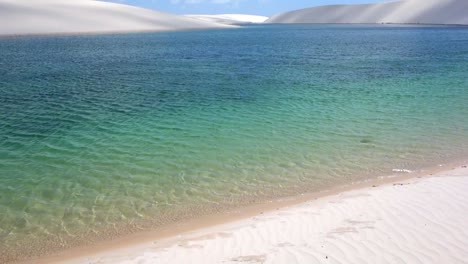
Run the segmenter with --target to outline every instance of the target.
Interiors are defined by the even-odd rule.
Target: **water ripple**
[[[468,30],[445,28],[408,28],[396,30],[387,27],[376,30],[353,28],[326,30],[305,29],[301,26],[288,28],[272,26],[248,28],[236,31],[206,32],[0,39],[0,183],[0,255],[13,256],[13,248],[41,250],[85,242],[94,237],[113,237],[125,231],[167,223],[200,214],[270,197],[316,190],[332,184],[392,173],[393,168],[417,169],[426,165],[467,154],[468,110],[468,63],[454,55],[468,52]]]

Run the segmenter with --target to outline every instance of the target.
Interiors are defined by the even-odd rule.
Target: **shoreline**
[[[237,24],[220,24],[224,27],[191,28],[179,29],[167,29],[145,30],[111,31],[82,32],[68,32],[46,33],[9,34],[0,34],[0,39],[24,38],[33,37],[68,37],[91,36],[99,36],[135,34],[164,33],[173,32],[186,32],[199,31],[214,30],[237,29],[243,28],[244,26],[255,25],[360,25],[383,26],[421,26],[460,27],[468,27],[468,24],[440,24],[418,23],[239,23]]]
[[[27,38],[42,37],[69,37],[92,36],[104,36],[117,35],[140,34],[160,33],[179,32],[183,32],[204,31],[232,29],[237,29],[243,27],[239,25],[227,25],[224,27],[218,27],[196,28],[170,29],[140,30],[118,31],[107,31],[85,32],[69,32],[47,33],[40,33],[18,34],[0,34],[0,40],[5,39]]]
[[[330,197],[346,193],[370,188],[377,189],[397,183],[420,179],[429,179],[435,177],[440,174],[451,172],[467,165],[468,159],[460,159],[460,160],[423,169],[409,173],[398,173],[397,169],[393,175],[383,176],[343,185],[335,186],[321,191],[310,193],[302,193],[295,196],[286,197],[240,207],[226,212],[210,214],[195,218],[191,220],[178,222],[151,230],[132,234],[115,239],[99,242],[90,245],[75,247],[52,254],[17,261],[12,263],[79,263],[86,262],[90,257],[107,256],[112,255],[123,250],[128,251],[131,249],[142,249],[150,243],[155,243],[169,245],[173,244],[182,237],[188,237],[202,233],[211,230],[235,224],[239,222],[247,221],[250,218],[272,213],[279,210],[287,210],[292,207],[296,207],[313,201],[326,199]]]
[[[387,25],[391,26],[393,25],[420,26],[439,26],[444,27],[442,26],[453,27],[468,27],[468,24],[449,24],[427,23],[394,23],[390,22],[374,23],[322,23],[316,22],[318,23],[261,23],[259,24],[276,25],[378,25],[383,26]]]

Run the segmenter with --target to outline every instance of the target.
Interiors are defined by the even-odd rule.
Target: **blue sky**
[[[233,13],[240,13],[271,16],[270,15],[282,12],[296,9],[320,5],[335,4],[352,4],[361,3],[382,2],[382,0],[108,0],[110,1],[117,2],[149,8],[155,9],[168,12],[180,14],[210,14]]]

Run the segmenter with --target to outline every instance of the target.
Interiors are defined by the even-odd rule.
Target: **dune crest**
[[[0,35],[54,34],[71,33],[123,32],[136,31],[157,31],[211,28],[226,27],[228,26],[208,21],[203,21],[182,16],[170,14],[152,10],[120,4],[89,0],[69,0],[65,1],[53,0],[0,0]]]
[[[407,0],[405,1],[387,2],[372,4],[346,5],[336,5],[322,6],[292,11],[275,15],[266,21],[268,23],[371,23],[369,24],[380,23],[415,24],[468,24],[468,1],[464,0]]]

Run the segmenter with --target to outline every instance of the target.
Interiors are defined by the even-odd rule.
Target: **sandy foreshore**
[[[374,263],[467,263],[468,254],[468,169],[465,165],[454,169],[434,174],[408,176],[380,181],[372,181],[347,190],[315,198],[309,197],[307,201],[299,204],[271,210],[254,214],[246,218],[187,232],[181,232],[168,238],[143,239],[141,243],[121,243],[106,250],[98,250],[76,251],[72,254],[40,259],[30,263]]]

